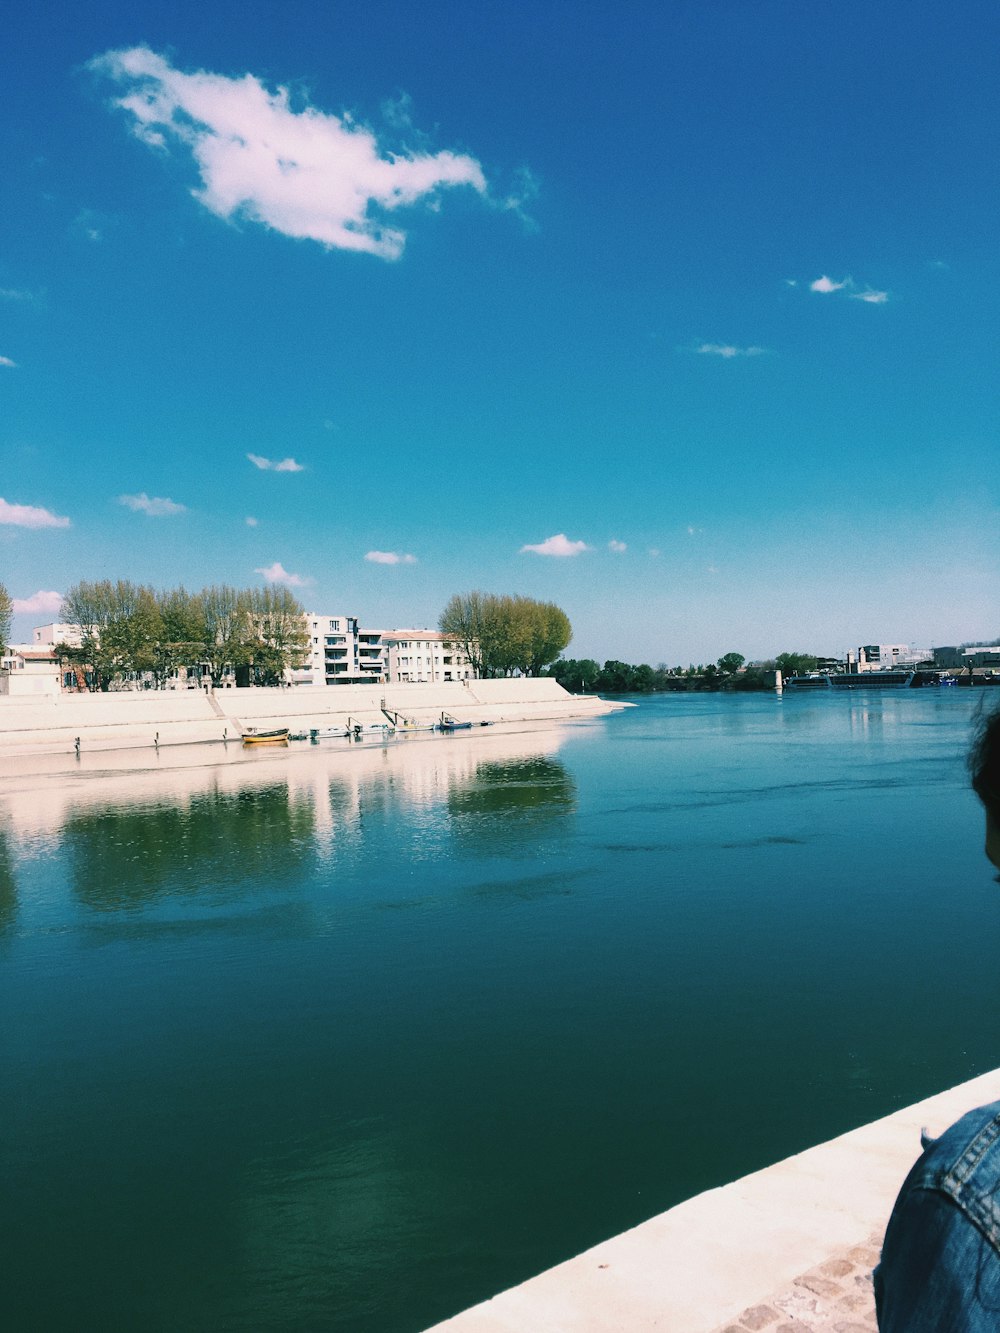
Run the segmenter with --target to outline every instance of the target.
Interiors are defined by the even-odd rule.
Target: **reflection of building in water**
[[[232,747],[223,761],[195,768],[180,750],[163,751],[147,768],[138,768],[136,752],[123,752],[119,772],[108,772],[108,753],[95,758],[90,769],[86,755],[72,773],[38,772],[21,777],[15,790],[0,788],[0,816],[7,815],[11,858],[34,856],[63,844],[70,850],[81,895],[93,906],[122,906],[156,893],[169,882],[180,892],[196,883],[232,884],[251,861],[281,881],[306,853],[327,859],[361,847],[363,813],[379,810],[426,825],[440,814],[442,831],[460,808],[467,822],[477,800],[461,805],[485,780],[487,795],[481,798],[483,817],[526,808],[555,808],[553,774],[542,769],[567,733],[555,725],[528,731],[447,737],[408,737],[386,746],[338,742],[266,755]],[[106,902],[102,878],[135,882],[113,890],[118,902]],[[503,772],[511,775],[507,793]]]

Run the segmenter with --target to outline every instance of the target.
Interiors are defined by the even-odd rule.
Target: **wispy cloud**
[[[247,516],[245,519],[245,523],[248,527],[255,528],[257,527],[259,522],[257,518],[253,516]]]
[[[417,563],[417,559],[414,555],[376,550],[372,550],[366,553],[364,559],[369,562],[384,565],[395,565],[402,564],[411,565]]]
[[[247,453],[246,458],[257,468],[261,470],[269,470],[284,473],[295,473],[305,470],[304,465],[298,463],[294,458],[288,457],[279,461],[274,461],[268,458],[252,453]]]
[[[63,600],[63,594],[55,591],[40,590],[28,598],[16,598],[12,599],[13,612],[17,614],[58,614],[61,608]]]
[[[823,294],[830,294],[841,292],[850,298],[877,305],[885,304],[889,299],[889,292],[882,290],[878,290],[868,286],[860,288],[853,278],[848,276],[841,281],[835,281],[825,274],[809,284],[810,291]]]
[[[132,116],[135,136],[161,153],[178,143],[191,152],[202,182],[195,196],[209,211],[222,218],[245,217],[290,237],[311,239],[329,247],[371,253],[390,260],[401,256],[406,232],[383,222],[372,211],[387,212],[425,200],[435,203],[442,188],[465,185],[485,196],[488,190],[480,163],[468,155],[446,151],[389,151],[370,128],[356,123],[348,113],[338,117],[306,104],[294,111],[288,87],[280,86],[273,93],[250,72],[237,79],[204,71],[184,73],[146,46],[107,52],[91,61],[89,68],[117,82],[126,92],[115,104]],[[402,104],[395,121],[409,125],[409,105]]]
[[[56,515],[44,508],[27,505],[11,504],[0,498],[0,524],[4,524],[32,529],[53,528],[65,528],[70,526],[70,518]]]
[[[119,503],[135,512],[142,512],[151,517],[171,516],[186,512],[186,506],[165,497],[151,497],[144,492],[133,495],[125,494],[118,496]]]
[[[18,302],[27,302],[35,299],[33,293],[24,289],[0,288],[0,299]]]
[[[564,533],[559,533],[538,544],[526,544],[520,548],[520,553],[532,553],[543,556],[562,558],[576,556],[591,549],[584,541],[570,541]]]
[[[0,356],[0,367],[11,368],[16,368],[17,363],[11,359],[5,356]]]
[[[313,580],[295,573],[287,572],[279,561],[275,561],[272,565],[255,569],[256,573],[262,575],[266,582],[283,584],[289,587],[304,587],[311,586]]]
[[[835,281],[826,275],[824,275],[810,283],[810,290],[817,293],[828,294],[842,290],[850,285],[852,280],[849,277],[839,282]]]
[[[698,354],[719,356],[725,359],[731,359],[741,357],[755,357],[767,354],[767,349],[754,345],[743,347],[734,345],[704,342],[695,349]]]
[[[611,552],[618,553],[624,553],[627,549],[627,544],[616,539],[611,539],[608,543],[608,548]]]
[[[686,531],[689,536],[694,536],[703,533],[705,529],[692,524],[686,526]]]

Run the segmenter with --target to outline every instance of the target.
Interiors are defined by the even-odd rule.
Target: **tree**
[[[190,594],[183,586],[157,594],[157,604],[161,621],[161,640],[157,647],[155,672],[157,679],[162,680],[172,671],[191,667],[204,659],[207,643],[207,632],[203,605],[200,594]]]
[[[727,676],[734,676],[743,666],[746,659],[740,654],[736,652],[729,652],[719,659],[717,665],[720,672]]]
[[[226,666],[242,666],[247,662],[246,641],[248,628],[238,590],[228,585],[213,585],[204,589],[200,595],[205,629],[205,647],[204,660],[209,666],[213,682],[218,683]]]
[[[152,670],[156,662],[156,646],[161,636],[161,622],[154,592],[151,588],[122,580],[115,582],[104,580],[96,582],[81,581],[66,593],[60,613],[62,620],[78,627],[82,641],[80,651],[73,656],[91,667],[96,688],[106,691],[115,677],[123,672]]]
[[[5,585],[0,582],[0,657],[4,654],[8,645],[10,636],[13,610],[12,600]]]
[[[818,662],[817,657],[804,653],[784,652],[775,657],[775,666],[785,676],[804,674],[815,670]]]
[[[581,693],[594,690],[600,671],[599,663],[592,659],[560,659],[549,666],[544,674],[554,678],[568,691]]]
[[[537,674],[556,659],[569,642],[572,632],[569,619],[559,607],[522,596],[502,595],[474,592],[452,595],[438,620],[441,631],[461,646],[468,656],[476,675],[482,677],[508,676],[517,673],[528,675]]]
[[[287,587],[271,585],[261,589],[250,589],[239,596],[239,603],[248,621],[246,642],[244,649],[254,682],[263,685],[280,684],[286,668],[300,666],[306,661],[309,644],[304,609]]]

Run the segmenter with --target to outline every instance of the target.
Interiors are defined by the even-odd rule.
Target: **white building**
[[[290,682],[297,685],[325,685],[370,683],[439,682],[469,679],[475,676],[467,654],[438,631],[423,629],[384,630],[363,628],[353,615],[307,612],[306,626],[309,637],[309,661],[305,667],[289,673]]]
[[[53,645],[64,643],[72,647],[82,647],[82,634],[79,626],[71,624],[57,622],[33,628],[33,645]]]
[[[392,683],[403,682],[424,682],[433,683],[473,679],[475,673],[464,649],[441,632],[422,629],[401,629],[382,633],[387,652],[387,680]]]
[[[857,651],[857,668],[858,672],[890,670],[894,667],[913,666],[932,660],[933,656],[931,649],[913,648],[906,644],[870,644],[859,647]]]
[[[54,652],[52,646],[39,646],[35,644],[12,644],[7,647],[0,661],[0,694],[21,697],[59,695],[61,688],[61,670],[59,657]]]

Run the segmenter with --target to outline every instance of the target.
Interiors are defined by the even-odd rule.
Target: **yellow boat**
[[[287,744],[290,736],[288,727],[264,731],[250,730],[243,733],[242,739],[244,745],[279,744]]]

